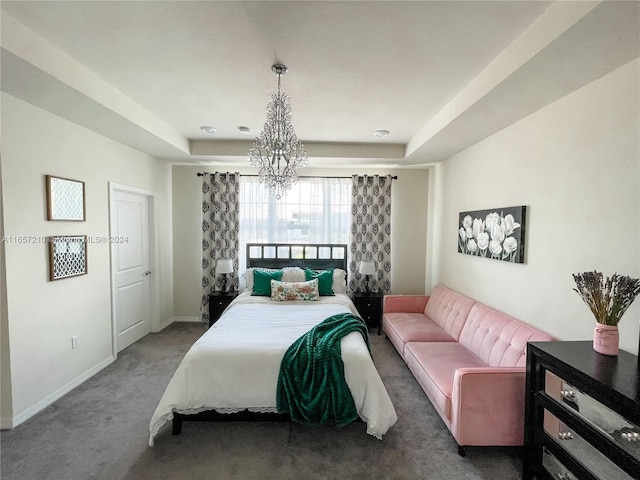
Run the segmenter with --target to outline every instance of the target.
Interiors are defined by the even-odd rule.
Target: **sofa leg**
[[[465,457],[466,453],[466,448],[464,446],[460,446],[459,444],[458,449],[458,453],[461,457]]]

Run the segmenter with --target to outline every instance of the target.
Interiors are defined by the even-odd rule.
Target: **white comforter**
[[[326,318],[337,313],[348,312],[357,313],[349,297],[343,294],[322,298],[317,302],[300,301],[286,302],[272,302],[269,297],[257,297],[243,292],[227,309],[220,318],[191,348],[182,361],[166,389],[151,420],[149,445],[153,446],[154,438],[162,426],[173,418],[173,412],[190,414],[213,409],[223,413],[232,413],[247,409],[260,412],[276,412],[276,392],[280,363],[288,347],[299,337]],[[397,420],[396,413],[360,333],[353,331],[340,341],[346,381],[352,393],[359,416],[367,425],[367,433],[380,439]]]

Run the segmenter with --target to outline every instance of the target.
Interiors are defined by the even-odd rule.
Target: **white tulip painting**
[[[465,254],[515,263],[524,263],[526,206],[512,207],[463,212],[459,213],[458,242],[458,252]]]

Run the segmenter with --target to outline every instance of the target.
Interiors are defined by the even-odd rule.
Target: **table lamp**
[[[362,291],[365,295],[370,293],[369,282],[369,276],[376,273],[374,262],[370,261],[361,261],[359,268],[359,273],[365,276],[364,284],[363,282],[362,287]]]
[[[221,291],[226,293],[227,287],[227,274],[233,273],[233,263],[231,259],[218,259],[216,263],[216,274],[222,275],[222,280]],[[233,284],[231,284],[229,291],[233,292]]]

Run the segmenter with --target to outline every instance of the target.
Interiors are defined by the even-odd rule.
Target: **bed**
[[[255,269],[284,269],[292,274],[299,275],[298,270],[306,268],[318,271],[334,269],[334,296],[322,296],[316,301],[297,300],[280,302],[272,301],[271,297],[251,295],[251,285],[239,294],[210,329],[198,339],[184,357],[167,387],[150,421],[149,445],[153,446],[155,438],[165,424],[173,422],[173,434],[179,434],[183,421],[242,418],[282,418],[276,407],[276,389],[281,361],[288,347],[302,335],[329,316],[347,312],[358,314],[346,291],[346,268],[347,246],[331,244],[295,245],[285,244],[247,244],[247,275]],[[396,412],[360,333],[350,332],[340,340],[345,379],[353,398],[359,418],[365,423],[367,433],[380,439],[397,420]]]

